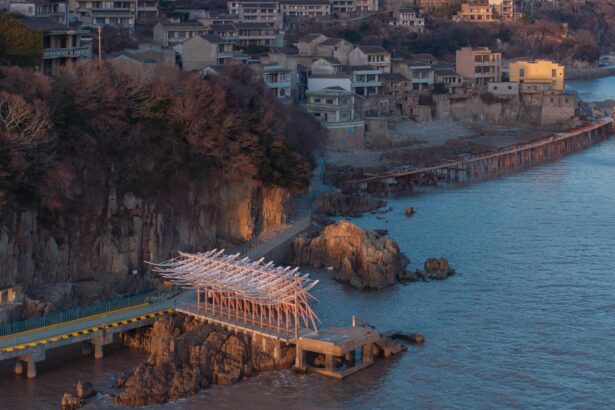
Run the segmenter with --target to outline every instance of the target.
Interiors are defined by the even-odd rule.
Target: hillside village
[[[158,66],[173,67],[205,77],[229,74],[229,67],[241,65],[250,69],[256,79],[263,82],[280,103],[298,105],[316,117],[328,131],[328,147],[335,150],[351,150],[402,145],[398,124],[456,120],[471,123],[479,120],[494,125],[519,124],[548,129],[569,126],[592,112],[565,89],[566,70],[563,65],[537,54],[509,57],[503,52],[475,42],[456,49],[454,55],[438,58],[430,53],[412,53],[391,47],[393,36],[405,35],[417,39],[427,35],[438,24],[485,27],[506,24],[524,25],[537,7],[580,7],[585,1],[498,0],[461,2],[453,0],[334,0],[231,0],[226,3],[142,0],[103,2],[84,0],[69,2],[42,0],[4,0],[0,5],[6,12],[0,22],[32,40],[33,50],[9,51],[14,37],[5,35],[6,59],[26,54],[30,59],[15,59],[52,76],[68,64],[91,59],[109,59],[123,64],[146,68]],[[365,44],[358,33],[369,31],[374,24],[387,30],[388,36],[378,44]],[[342,27],[342,37],[327,34]]]

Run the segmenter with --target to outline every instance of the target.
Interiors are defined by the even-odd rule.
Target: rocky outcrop
[[[266,187],[256,181],[247,180],[233,184],[222,184],[221,179],[212,177],[199,182],[190,182],[157,198],[140,198],[129,192],[119,192],[110,185],[105,197],[88,197],[82,209],[52,217],[34,209],[4,210],[0,217],[0,290],[10,288],[18,289],[19,294],[12,303],[0,303],[0,320],[33,316],[83,303],[89,303],[110,298],[119,293],[129,293],[146,290],[156,284],[145,261],[159,261],[175,255],[178,250],[193,251],[232,244],[252,239],[265,229],[284,223],[293,203],[289,190],[277,187]],[[35,302],[26,303],[29,298]]]
[[[385,205],[384,200],[362,196],[344,194],[338,191],[328,193],[324,194],[315,199],[314,204],[314,210],[324,213],[329,216],[361,216],[363,213],[377,210]]]
[[[133,335],[125,335],[123,342],[131,346],[138,347],[148,352],[148,359],[117,385],[123,388],[114,400],[120,405],[137,406],[161,403],[192,395],[212,384],[231,384],[262,371],[291,367],[294,362],[294,346],[281,346],[276,356],[274,343],[272,339],[235,334],[215,325],[206,324],[184,315],[176,314],[163,317],[156,321],[151,329],[146,331],[140,330]]]
[[[374,231],[365,230],[345,220],[325,227],[320,234],[313,238],[299,237],[294,241],[291,251],[291,257],[294,264],[311,266],[317,268],[324,268],[331,267],[336,271],[335,278],[340,281],[346,282],[355,287],[363,289],[380,289],[395,283],[398,276],[403,274],[408,260],[400,251],[399,247],[393,240]]]
[[[399,275],[400,281],[407,282],[438,280],[443,280],[455,274],[455,270],[449,266],[448,260],[442,257],[440,258],[430,258],[425,261],[424,265],[424,269],[418,269],[415,271],[410,271],[408,270]]]
[[[79,408],[85,404],[86,400],[96,395],[96,392],[90,382],[79,380],[76,386],[75,394],[67,392],[63,395],[61,399],[60,406],[61,410],[75,410]]]

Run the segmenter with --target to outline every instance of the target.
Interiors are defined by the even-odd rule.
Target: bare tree
[[[34,147],[49,140],[49,131],[51,127],[51,123],[47,106],[43,103],[39,101],[29,103],[21,96],[0,91],[0,140],[11,148],[26,149]]]

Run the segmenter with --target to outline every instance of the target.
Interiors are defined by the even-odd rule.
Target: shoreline
[[[339,170],[333,172],[334,184],[347,193],[365,192],[378,195],[387,195],[393,193],[413,192],[415,186],[423,186],[438,185],[438,181],[464,181],[478,177],[483,177],[506,170],[531,166],[558,158],[573,152],[582,150],[598,142],[608,138],[613,134],[611,117],[604,117],[564,131],[537,138],[524,144],[515,144],[468,156],[461,155],[418,166],[400,164],[396,167],[388,167],[380,166],[376,173],[364,168],[355,169],[350,177],[339,176]]]

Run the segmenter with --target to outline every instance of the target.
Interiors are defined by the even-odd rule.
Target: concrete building
[[[62,67],[76,62],[80,60],[86,60],[91,58],[91,46],[82,44],[81,37],[86,33],[82,31],[72,29],[65,25],[58,23],[53,17],[35,17],[15,16],[15,19],[28,29],[32,31],[41,33],[42,45],[43,53],[42,51],[40,66],[37,68],[44,73],[50,75],[55,74]]]
[[[197,22],[184,22],[178,23],[162,22],[155,25],[153,29],[153,42],[163,47],[172,47],[185,41],[190,38],[207,33],[207,29],[201,24]]]
[[[327,17],[332,14],[332,10],[331,1],[327,0],[281,0],[280,5],[281,13],[285,21],[292,21],[298,19],[317,19]]]
[[[76,2],[76,11],[77,19],[82,23],[88,25],[114,25],[133,28],[136,19],[146,17],[154,17],[158,16],[158,0],[118,0],[108,1],[86,0],[71,0]]]
[[[316,46],[329,38],[323,34],[317,33],[311,33],[306,35],[299,39],[297,43],[297,47],[299,55],[306,56],[312,56],[316,55]]]
[[[265,23],[280,29],[283,27],[283,19],[281,14],[279,1],[255,0],[240,0],[238,1],[229,1],[227,4],[229,14],[237,15],[239,19],[239,22],[248,23]]]
[[[279,99],[286,99],[290,100],[291,96],[291,71],[286,69],[282,66],[277,64],[265,64],[263,67],[263,78],[267,87],[271,89],[275,97]]]
[[[391,54],[380,46],[357,46],[349,53],[349,66],[360,65],[369,65],[377,68],[383,72],[387,73],[391,72]]]
[[[502,19],[506,21],[512,21],[514,16],[514,0],[489,0],[489,4],[493,6],[496,14]]]
[[[456,51],[456,71],[463,76],[470,80],[476,85],[486,85],[491,82],[499,82],[501,79],[502,66],[501,53],[492,52],[489,48],[483,47],[477,48],[465,47]]]
[[[239,46],[246,47],[250,46],[281,47],[284,45],[284,37],[283,32],[267,23],[232,23],[234,24],[216,25],[210,26],[208,31],[220,37],[224,40],[232,42]]]
[[[384,95],[395,96],[400,95],[408,91],[412,88],[410,79],[402,74],[398,73],[381,73],[382,92]]]
[[[310,73],[314,75],[332,75],[340,73],[343,71],[344,65],[338,60],[334,58],[330,57],[317,57],[314,61],[310,66]]]
[[[343,88],[334,86],[320,89],[315,89],[309,88],[306,92],[307,100],[307,104],[306,108],[308,112],[315,116],[328,131],[328,136],[327,145],[332,148],[344,150],[361,149],[365,147],[364,128],[364,122],[356,117],[355,112],[355,97],[354,93]]]
[[[332,13],[340,15],[345,15],[353,13],[356,11],[356,7],[355,0],[331,0],[332,8]]]
[[[410,79],[412,91],[421,91],[430,89],[435,82],[435,71],[432,65],[428,61],[421,59],[422,60],[410,59],[394,59],[392,66],[392,71],[403,75]]]
[[[28,1],[24,0],[25,1],[10,2],[8,5],[8,11],[11,13],[31,17],[50,17],[60,23],[65,24],[69,24],[68,6],[67,2],[63,1],[35,0]]]
[[[509,66],[509,79],[511,82],[528,83],[544,83],[549,84],[552,91],[563,91],[565,87],[564,67],[554,62],[547,60],[535,60],[533,61],[519,61],[511,62]]]
[[[207,66],[225,64],[225,62],[233,57],[233,43],[226,41],[215,35],[209,34],[202,34],[190,38],[182,43],[181,53],[182,59],[182,69],[185,71],[193,71],[200,70]]]
[[[494,12],[494,7],[484,0],[483,1],[468,3],[462,3],[461,8],[453,17],[453,21],[474,22],[481,23],[488,22],[492,22],[497,20],[496,16]]]
[[[419,16],[417,12],[413,9],[404,8],[400,8],[395,10],[393,14],[394,20],[389,24],[396,26],[407,28],[410,32],[423,33],[425,26],[425,21],[424,17]]]
[[[380,94],[382,90],[382,84],[381,79],[382,71],[370,65],[365,65],[363,66],[351,66],[350,71],[351,89],[357,94],[365,97],[373,95]]]
[[[488,84],[488,92],[494,95],[499,96],[518,96],[520,89],[518,82],[493,82]]]
[[[567,122],[574,118],[575,114],[576,101],[576,97],[574,94],[562,93],[556,94],[546,94],[543,96],[540,123],[541,126],[553,125]]]
[[[358,12],[363,12],[378,11],[379,7],[379,3],[378,0],[354,0],[355,2],[355,11]]]
[[[455,89],[461,87],[463,84],[463,78],[458,73],[451,69],[445,68],[436,68],[434,71],[434,84],[444,84],[448,88],[450,93],[455,93]]]
[[[355,46],[351,43],[346,40],[337,38],[329,38],[319,43],[315,46],[316,56],[327,57],[331,57],[335,58],[345,65],[349,64],[349,56]]]
[[[333,87],[340,88],[347,91],[352,91],[352,85],[351,80],[349,75],[344,73],[341,73],[333,75],[313,75],[308,78],[307,83],[307,90],[320,90]]]

